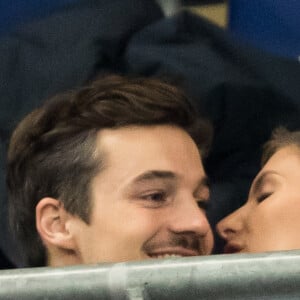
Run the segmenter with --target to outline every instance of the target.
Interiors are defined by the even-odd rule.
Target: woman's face
[[[300,149],[295,146],[287,146],[276,152],[269,160],[253,181],[246,204],[219,222],[217,226],[217,231],[226,242],[224,253],[246,252],[251,253],[260,252],[300,249]]]

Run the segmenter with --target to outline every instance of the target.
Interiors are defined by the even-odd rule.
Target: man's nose
[[[220,221],[216,226],[217,233],[224,239],[227,240],[231,238],[234,235],[242,231],[244,227],[245,215],[246,210],[246,206],[244,205]]]
[[[204,236],[211,232],[211,228],[206,215],[205,211],[201,210],[198,205],[195,199],[191,197],[190,199],[185,198],[178,203],[174,208],[170,217],[169,228],[172,232],[177,233],[192,233],[200,236]]]

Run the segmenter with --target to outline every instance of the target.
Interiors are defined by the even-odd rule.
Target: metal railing
[[[83,266],[76,266],[61,268],[36,268],[5,270],[0,272],[0,299],[68,299],[111,299],[115,300],[126,299],[148,299],[184,299],[188,300],[201,299],[300,299],[300,251],[286,251],[284,252],[273,252],[258,254],[244,254],[218,255],[199,257],[160,259],[153,259],[145,261]]]

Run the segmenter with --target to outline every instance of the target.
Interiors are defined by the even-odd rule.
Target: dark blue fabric
[[[230,83],[234,85],[253,84],[258,87],[269,87],[273,90],[281,93],[291,99],[298,101],[300,93],[299,79],[300,75],[300,64],[290,59],[276,57],[252,47],[246,47],[235,40],[230,34],[196,15],[187,12],[183,12],[171,18],[160,20],[134,35],[127,48],[125,57],[126,67],[125,72],[130,72],[148,75],[159,74],[166,74],[180,78],[187,90],[195,97],[204,94],[223,83]]]
[[[76,0],[25,0],[1,0],[0,5],[0,35],[6,35],[17,28],[23,25],[24,23],[32,21],[36,19],[44,17],[54,12],[58,9],[69,3],[76,2]]]
[[[278,0],[250,0],[231,0],[229,3],[229,26],[231,31],[239,38],[265,50],[275,54],[292,58],[297,60],[300,56],[300,0],[290,0],[286,1]]]

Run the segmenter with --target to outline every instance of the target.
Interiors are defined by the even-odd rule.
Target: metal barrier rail
[[[115,300],[128,299],[132,300],[143,299],[147,300],[152,299],[184,299],[188,300],[201,299],[300,299],[300,251],[286,251],[255,254],[214,255],[213,256],[149,260],[145,261],[95,265],[89,266],[76,266],[61,268],[41,268],[6,270],[0,272],[0,299],[56,299],[88,299],[110,299]]]

